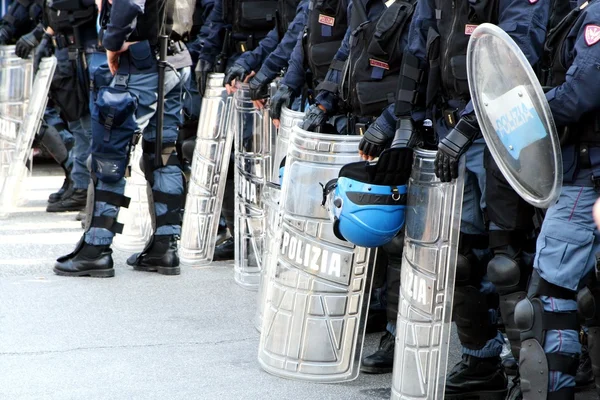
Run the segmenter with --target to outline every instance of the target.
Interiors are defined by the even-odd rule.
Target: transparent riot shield
[[[20,195],[21,184],[27,173],[27,163],[30,157],[32,143],[41,123],[42,116],[48,100],[48,92],[57,62],[55,56],[42,59],[31,90],[23,88],[14,90],[14,95],[19,93],[23,96],[32,93],[28,101],[22,96],[19,107],[10,100],[5,103],[0,103],[0,117],[9,129],[0,133],[0,151],[2,157],[0,171],[0,218],[8,215],[18,199]],[[12,124],[18,121],[16,110],[26,104],[26,110],[21,119],[22,123],[17,123],[18,130],[14,136],[16,126]],[[17,83],[27,85],[26,79]],[[4,111],[10,111],[4,120]],[[31,76],[25,72],[24,77]],[[30,65],[23,68],[31,69]]]
[[[459,167],[459,178],[451,183],[441,183],[435,175],[434,164],[436,152],[416,149],[411,175],[408,185],[408,198],[406,212],[405,239],[402,266],[392,387],[392,399],[414,399],[443,400],[450,338],[451,319],[464,183],[464,159]]]
[[[262,254],[264,245],[265,227],[264,211],[262,204],[262,192],[264,184],[272,174],[272,154],[275,147],[275,129],[271,120],[268,105],[261,110],[255,108],[250,98],[248,84],[240,84],[234,96],[234,112],[232,126],[235,138],[235,218],[235,242],[236,246],[234,266],[235,280],[239,285],[248,289],[257,290],[259,285]]]
[[[279,208],[281,187],[277,184],[267,182],[263,188],[262,197],[262,203],[264,208],[266,225],[265,228],[265,238],[260,275],[260,282],[258,290],[258,296],[257,311],[255,317],[255,328],[260,331],[262,326],[262,318],[263,312],[267,298],[267,291],[266,289],[273,265],[272,258],[277,250],[276,245],[276,235],[278,230],[280,218],[280,206]]]
[[[121,207],[118,216],[118,222],[124,225],[122,234],[114,236],[113,244],[113,248],[123,251],[130,252],[141,252],[145,246],[153,232],[149,210],[147,190],[147,182],[140,166],[140,161],[143,153],[141,142],[137,143],[132,152],[131,161],[131,176],[127,177],[124,195],[131,199],[130,204],[128,208]]]
[[[282,162],[286,155],[290,135],[293,127],[299,124],[304,119],[304,112],[295,111],[291,110],[286,107],[283,107],[281,112],[280,125],[277,135],[275,151],[273,158],[273,168],[271,181],[277,183],[281,183],[279,178]]]
[[[209,74],[206,93],[203,100],[192,164],[192,171],[187,193],[179,251],[179,256],[182,264],[193,266],[205,265],[212,262],[216,240],[227,173],[229,165],[233,137],[228,132],[229,117],[232,112],[232,104],[231,100],[222,84],[224,77],[222,73]]]
[[[339,382],[352,380],[358,376],[372,273],[369,265],[374,257],[374,252],[337,239],[327,211],[322,205],[323,197],[322,185],[337,177],[342,165],[360,160],[358,153],[359,136],[332,135],[307,132],[297,126],[292,129],[286,160],[286,164],[280,199],[281,218],[269,271],[258,358],[261,367],[270,373],[287,378],[319,382]]]
[[[551,111],[541,86],[527,59],[518,46],[503,30],[492,24],[482,24],[477,27],[470,38],[467,55],[467,67],[470,91],[477,118],[488,147],[496,163],[511,186],[524,200],[537,207],[547,208],[556,202],[562,185],[562,160],[559,141]]]

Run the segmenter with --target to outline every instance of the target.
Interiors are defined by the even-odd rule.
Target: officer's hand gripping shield
[[[234,133],[235,153],[235,241],[236,245],[234,267],[236,283],[248,289],[257,290],[259,286],[265,235],[265,215],[262,202],[262,191],[265,184],[272,176],[273,164],[273,152],[275,148],[275,128],[271,119],[268,105],[261,109],[255,108],[251,100],[248,84],[238,84],[238,89],[235,93],[234,98],[232,129]]]
[[[374,257],[374,251],[357,247],[336,237],[326,209],[322,206],[323,190],[321,185],[337,177],[342,166],[360,160],[358,153],[359,136],[332,135],[308,132],[297,126],[292,129],[286,160],[286,166],[281,192],[279,229],[272,248],[275,253],[268,269],[268,280],[258,357],[261,367],[270,373],[287,378],[317,382],[342,382],[358,377],[372,272],[368,266]]]
[[[281,111],[280,126],[277,135],[275,151],[273,159],[273,168],[271,181],[280,184],[281,182],[280,176],[281,176],[284,168],[285,158],[287,151],[289,140],[293,127],[299,125],[302,121],[304,117],[304,113],[299,111],[293,111],[284,106],[283,106]]]
[[[215,73],[209,75],[206,93],[202,101],[202,108],[198,126],[197,137],[192,162],[192,171],[185,206],[179,252],[181,262],[186,265],[196,266],[210,264],[213,258],[221,210],[233,139],[232,135],[228,134],[229,117],[232,112],[232,102],[225,89],[222,85],[224,74]]]
[[[6,92],[4,87],[5,81],[0,82],[2,89],[2,100],[8,100],[0,103],[0,158],[0,217],[6,217],[19,199],[21,185],[27,173],[27,162],[30,157],[31,148],[35,135],[39,129],[48,98],[48,92],[57,63],[55,56],[42,59],[32,87],[30,89],[31,61],[21,65],[20,69],[15,69],[15,73],[1,76],[15,77],[14,81],[9,80],[8,85],[26,85]],[[27,98],[28,93],[32,96]]]
[[[122,207],[119,212],[118,217],[118,222],[124,224],[123,232],[119,235],[115,235],[113,242],[113,248],[123,251],[130,252],[139,252],[143,251],[153,232],[151,217],[148,211],[149,207],[148,205],[147,182],[140,166],[143,151],[140,139],[132,151],[131,162],[131,176],[127,178],[124,195],[131,199],[128,208]]]
[[[516,43],[503,30],[492,24],[482,24],[477,27],[470,38],[467,55],[467,67],[470,92],[477,118],[488,147],[496,163],[511,186],[524,200],[537,207],[546,208],[555,203],[559,196],[562,184],[562,161],[559,141],[550,108],[540,84],[528,61]]]
[[[459,178],[450,183],[441,183],[435,175],[434,163],[436,152],[416,149],[408,188],[405,230],[405,240],[401,270],[401,278],[391,400],[414,399],[440,400],[444,398],[444,393],[450,337],[452,306],[454,289],[464,183],[464,158],[459,165]]]

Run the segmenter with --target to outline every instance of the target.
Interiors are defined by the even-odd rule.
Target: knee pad
[[[595,379],[595,383],[596,389],[600,396],[600,326],[589,326],[588,329],[588,350],[592,366],[592,371]]]
[[[520,364],[521,386],[524,400],[532,400],[548,397],[548,380],[550,371],[555,371],[574,376],[577,370],[579,360],[578,356],[565,353],[550,353],[546,354],[543,348],[548,330],[579,330],[579,325],[576,311],[570,312],[549,312],[544,310],[544,306],[539,296],[548,296],[562,299],[575,300],[575,294],[565,289],[552,284],[542,279],[538,273],[534,271],[531,280],[528,297],[520,301],[516,306],[514,316],[516,325],[520,329],[521,347],[519,360]],[[558,398],[571,398],[573,388],[564,388],[552,394]]]
[[[190,138],[192,139],[187,139],[182,142],[181,147],[181,158],[190,162],[192,161],[193,157],[194,150],[196,145],[196,141],[195,138]]]

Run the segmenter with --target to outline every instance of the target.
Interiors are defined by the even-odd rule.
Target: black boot
[[[80,243],[74,252],[68,255],[59,258],[55,264],[53,271],[58,275],[63,276],[79,276],[102,277],[112,277],[115,275],[113,266],[112,251],[109,245],[92,245],[85,243]]]
[[[487,400],[504,400],[507,393],[508,380],[501,362],[500,357],[480,358],[463,354],[462,359],[452,370],[448,375],[446,380],[445,399],[466,400],[476,399]]]
[[[128,258],[127,264],[131,266],[136,270],[141,271],[157,272],[164,275],[180,275],[179,259],[177,251],[177,237],[174,235],[153,235],[152,241],[142,253],[136,253]]]
[[[214,255],[213,257],[213,261],[220,261],[233,260],[235,255],[235,242],[232,236],[215,247]]]
[[[588,346],[582,345],[582,352],[580,356],[580,360],[575,378],[576,387],[574,388],[577,390],[583,390],[588,388],[594,384],[594,374],[593,376],[591,361],[587,347]]]
[[[362,359],[361,371],[366,373],[377,374],[391,373],[393,369],[394,352],[395,344],[395,336],[386,331],[386,332],[381,339],[379,349],[373,354]]]
[[[48,202],[49,203],[54,203],[58,202],[67,191],[70,185],[72,184],[70,179],[67,175],[65,178],[61,187],[58,191],[53,193],[49,195]]]
[[[86,205],[87,199],[87,189],[73,189],[67,191],[59,201],[48,205],[46,211],[49,212],[56,212],[79,211],[84,210]]]

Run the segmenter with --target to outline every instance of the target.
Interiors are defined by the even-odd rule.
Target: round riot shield
[[[540,84],[528,61],[516,43],[500,28],[491,24],[481,24],[474,30],[468,45],[467,58],[467,71],[471,98],[481,130],[491,153],[499,168],[513,189],[525,200],[536,207],[547,208],[556,202],[562,185],[562,161],[559,141],[550,108]]]

